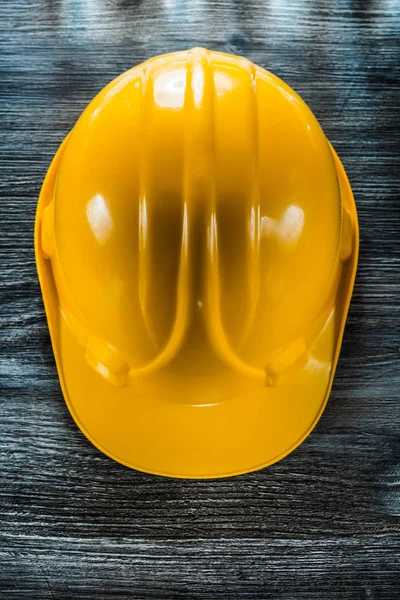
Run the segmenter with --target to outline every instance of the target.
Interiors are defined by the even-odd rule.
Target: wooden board
[[[400,597],[399,548],[399,489],[400,277],[399,118],[400,4],[394,0],[278,1],[141,0],[112,2],[108,0],[2,0],[0,7],[0,600],[217,598],[289,600],[394,600]],[[99,453],[74,426],[60,392],[34,263],[33,226],[39,188],[55,150],[93,95],[119,73],[153,55],[198,45],[244,55],[280,76],[308,102],[343,161],[355,193],[361,229],[360,264],[343,347],[330,402],[316,430],[292,455],[262,472],[220,481],[177,481],[144,475],[124,468]]]

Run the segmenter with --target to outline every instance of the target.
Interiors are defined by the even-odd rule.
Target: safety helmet
[[[105,87],[88,106],[55,155],[42,187],[36,216],[35,247],[37,265],[59,377],[66,402],[79,428],[102,452],[131,468],[162,475],[197,478],[228,476],[259,469],[281,459],[299,445],[315,426],[327,402],[336,367],[356,271],[359,244],[356,208],[346,173],[313,114],[296,93],[277,77],[243,58],[197,48],[154,58],[126,72]]]

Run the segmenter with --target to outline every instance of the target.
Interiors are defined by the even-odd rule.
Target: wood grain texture
[[[0,11],[0,600],[216,598],[290,600],[394,600],[400,598],[399,543],[399,492],[400,274],[399,120],[400,6],[396,0],[215,1],[1,0]],[[254,474],[218,481],[175,481],[132,472],[100,454],[79,432],[69,415],[59,387],[34,263],[33,226],[39,188],[55,150],[93,95],[119,73],[155,54],[196,46],[242,54],[280,76],[308,102],[343,161],[353,187],[359,213],[361,240],[359,271],[331,400],[316,430],[293,454],[274,466]]]

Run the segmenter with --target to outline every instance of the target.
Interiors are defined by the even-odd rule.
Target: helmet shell
[[[111,403],[120,393],[130,397],[133,406],[137,397],[194,408],[237,402],[246,412],[247,398],[279,393],[312,365],[312,350],[331,326],[323,358],[327,366],[323,385],[326,391],[339,338],[335,309],[349,262],[353,258],[353,270],[346,291],[347,305],[339,320],[339,331],[344,322],[355,272],[358,235],[354,202],[337,158],[315,117],[297,94],[276,76],[242,58],[199,49],[158,57],[128,71],[107,86],[87,107],[61,148],[39,201],[37,253],[51,271],[56,309],[85,363]],[[59,355],[63,341],[57,338],[55,352]]]

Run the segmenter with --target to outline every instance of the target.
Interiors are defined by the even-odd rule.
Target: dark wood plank
[[[399,113],[400,4],[393,0],[239,1],[173,0],[123,1],[4,0],[0,4],[0,460],[0,598],[5,600],[117,598],[256,598],[278,600],[365,599],[394,600],[399,597],[399,484],[400,282]],[[308,102],[343,160],[354,189],[361,227],[360,265],[341,357],[330,401],[317,429],[294,453],[281,462],[258,473],[220,481],[176,481],[144,475],[115,464],[92,447],[72,423],[59,388],[34,264],[33,225],[38,192],[52,155],[91,97],[117,74],[153,55],[197,45],[242,54],[284,78]]]

